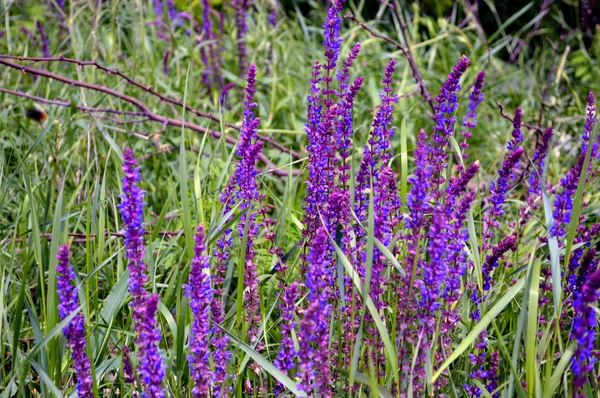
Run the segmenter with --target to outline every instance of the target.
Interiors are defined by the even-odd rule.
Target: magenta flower
[[[90,398],[94,397],[92,389],[92,381],[90,360],[87,354],[86,346],[87,347],[85,327],[85,321],[82,313],[79,311],[75,316],[63,329],[63,333],[72,351],[73,366],[76,373],[78,395],[83,398]],[[56,270],[58,275],[57,280],[57,290],[59,298],[59,303],[58,308],[61,321],[79,308],[78,288],[74,284],[76,275],[69,263],[69,246],[65,244],[59,247],[57,255],[58,264]]]
[[[133,299],[130,304],[133,310],[133,324],[136,335],[135,343],[139,360],[139,371],[141,383],[144,390],[141,394],[143,398],[162,398],[166,395],[161,383],[166,373],[158,344],[161,338],[156,315],[159,298],[157,294],[150,294],[145,288],[145,284],[148,280],[147,267],[144,261],[145,249],[143,237],[145,232],[143,224],[144,192],[138,186],[141,177],[133,151],[127,147],[123,153],[124,160],[123,167],[124,176],[122,180],[123,190],[121,197],[120,211],[125,230],[125,242],[129,273],[129,291]]]
[[[192,314],[192,325],[190,333],[190,353],[188,357],[190,372],[190,378],[195,382],[192,391],[192,395],[199,398],[208,396],[209,388],[212,378],[212,374],[209,361],[210,357],[210,305],[213,299],[213,291],[211,285],[209,257],[204,254],[206,250],[204,226],[200,224],[197,229],[195,240],[196,244],[194,249],[195,253],[191,264],[188,283],[184,287],[186,295],[189,299],[189,303]]]

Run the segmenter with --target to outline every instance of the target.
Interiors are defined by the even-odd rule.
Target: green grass
[[[59,243],[72,243],[72,262],[79,276],[81,310],[87,322],[88,351],[92,360],[97,396],[132,395],[122,376],[121,346],[133,344],[125,255],[118,209],[123,148],[130,145],[142,160],[142,188],[146,190],[147,260],[150,269],[149,290],[161,296],[158,318],[163,336],[161,344],[168,370],[165,385],[170,397],[190,397],[186,356],[191,317],[182,287],[186,282],[193,251],[193,228],[202,221],[206,226],[210,252],[220,232],[238,222],[241,212],[237,209],[223,216],[219,195],[233,170],[234,148],[225,142],[181,128],[168,127],[161,133],[161,123],[118,124],[65,107],[40,105],[50,116],[45,124],[37,124],[24,116],[33,101],[0,92],[0,397],[47,397],[74,394],[70,354],[61,330],[68,320],[60,320],[57,309],[56,256]],[[413,16],[415,6],[399,1],[410,37],[412,50],[429,89],[434,97],[461,54],[467,54],[472,64],[463,77],[458,120],[466,112],[469,90],[478,71],[486,69],[485,97],[466,161],[481,160],[476,202],[469,217],[469,255],[475,266],[464,278],[464,285],[481,285],[481,216],[490,182],[502,162],[512,125],[499,114],[498,100],[510,116],[521,105],[526,123],[553,126],[556,131],[548,157],[546,177],[554,186],[578,156],[588,91],[600,92],[599,82],[592,75],[599,65],[599,35],[589,43],[578,33],[561,42],[556,52],[548,44],[521,53],[513,64],[500,58],[513,43],[505,31],[520,17],[519,9],[483,42],[472,22],[460,27],[464,10],[458,1],[457,12],[445,19],[429,17],[426,10]],[[451,370],[447,396],[463,396],[470,368],[469,356],[479,332],[487,328],[490,348],[499,350],[501,366],[500,397],[550,397],[571,395],[569,360],[575,349],[569,340],[569,326],[559,325],[563,300],[560,271],[572,250],[578,216],[597,222],[600,208],[597,172],[587,180],[582,176],[565,249],[559,252],[558,242],[540,246],[537,237],[546,236],[552,193],[520,233],[518,252],[494,273],[496,283],[486,299],[481,321],[474,324],[467,316],[473,305],[466,293],[457,304],[463,318],[455,331],[451,352],[428,364],[430,384]],[[172,44],[159,39],[148,21],[154,18],[150,1],[109,1],[95,9],[96,2],[85,0],[65,9],[69,36],[60,41],[50,39],[53,53],[114,67],[167,96],[176,98],[198,110],[221,116],[218,123],[173,108],[153,96],[91,66],[81,67],[59,62],[34,64],[55,73],[111,88],[144,101],[152,111],[235,136],[239,133],[223,123],[241,123],[243,82],[237,70],[235,28],[230,17],[226,26],[223,77],[233,84],[226,108],[219,109],[219,94],[202,86],[199,44],[181,29],[173,30]],[[311,64],[322,59],[322,23],[326,10],[316,2],[305,16],[291,10],[274,29],[267,24],[267,2],[259,1],[248,19],[249,60],[258,66],[257,114],[261,117],[260,133],[301,154],[299,161],[266,143],[262,152],[283,170],[300,169],[299,176],[279,177],[266,172],[257,177],[272,217],[277,218],[275,243],[289,254],[290,279],[302,279],[297,270],[302,224],[306,158],[304,125]],[[227,279],[226,320],[220,327],[232,337],[233,396],[263,396],[246,390],[243,383],[264,384],[269,394],[278,381],[297,394],[296,380],[275,368],[280,323],[278,282],[274,269],[277,260],[269,251],[269,242],[260,234],[256,242],[261,301],[261,339],[265,347],[260,353],[244,339],[243,264],[245,242],[234,239]],[[363,47],[351,75],[366,78],[355,104],[354,168],[358,165],[374,111],[378,104],[382,69],[391,56],[398,60],[394,88],[402,95],[416,87],[408,64],[399,51],[346,20],[342,30],[344,56],[357,40]],[[421,127],[430,131],[433,124],[427,104],[416,94],[400,100],[396,107],[393,167],[403,199],[410,188],[416,134]],[[110,107],[124,112],[134,108],[109,96],[1,67],[0,87],[92,107]],[[2,3],[4,38],[0,39],[1,54],[40,56],[40,49],[18,29],[23,26],[35,31],[34,20],[42,19],[51,38],[58,37],[58,22],[41,2]],[[379,314],[369,297],[369,276],[362,282],[337,246],[339,272],[351,277],[355,288],[344,300],[367,302],[360,321],[371,322],[389,360],[398,356],[394,308]],[[353,396],[388,396],[401,382],[396,362],[381,371],[365,360],[368,350],[364,335],[352,347],[352,366],[339,374],[360,385]],[[408,270],[401,257],[374,239],[371,200],[367,249],[371,255],[376,247],[389,259],[391,276]],[[538,307],[540,270],[552,266],[553,303]],[[369,26],[402,41],[399,22],[388,12]],[[514,190],[505,211],[508,220],[517,220],[525,189]],[[526,154],[531,158],[537,137],[534,129],[524,129]],[[162,73],[163,53],[171,49],[170,74]],[[358,15],[364,2],[350,1],[346,8]],[[587,387],[588,397],[599,397],[596,382]],[[513,228],[505,222],[499,237]],[[340,324],[333,324],[332,335],[339,333]],[[257,372],[250,366],[254,361],[261,366]],[[144,139],[131,132],[148,133]],[[306,306],[304,295],[297,305]]]

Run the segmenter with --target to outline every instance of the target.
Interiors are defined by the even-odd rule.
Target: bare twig
[[[184,105],[180,100],[174,99],[163,95],[153,89],[151,85],[144,85],[132,78],[116,69],[109,68],[102,65],[95,61],[83,61],[62,56],[48,58],[40,57],[28,57],[0,54],[0,59],[8,59],[20,61],[27,61],[32,63],[43,62],[62,62],[75,64],[81,67],[86,66],[93,66],[105,72],[110,75],[115,75],[123,79],[128,83],[145,91],[158,98],[162,101],[185,109],[189,112],[198,116],[206,118],[220,123],[221,119],[210,113],[199,111],[188,105]],[[271,138],[259,135],[259,139],[286,153],[290,154],[296,160],[300,158],[299,153],[287,148]],[[241,128],[233,123],[224,122],[224,126],[237,130]],[[52,77],[45,75],[41,75],[48,77]],[[61,105],[56,103],[53,105]]]
[[[19,70],[25,74],[28,73],[35,76],[40,76],[59,81],[73,86],[80,87],[104,93],[122,100],[131,104],[140,110],[142,115],[154,121],[176,127],[184,127],[190,130],[204,134],[208,134],[218,139],[224,135],[220,132],[209,129],[188,121],[170,118],[157,114],[150,110],[146,104],[137,98],[127,95],[105,86],[76,80],[44,70],[18,64],[0,58],[0,64]],[[264,154],[260,154],[258,159],[268,166],[268,171],[276,175],[285,176],[289,174],[287,168],[279,168],[268,159]],[[237,139],[229,135],[225,135],[223,140],[232,145],[237,145]],[[286,152],[293,156],[293,151],[284,148]],[[291,171],[295,176],[299,171],[295,169]],[[273,142],[267,138],[268,142]]]
[[[373,36],[384,40],[399,49],[403,53],[407,60],[411,69],[413,77],[417,84],[420,94],[424,101],[428,103],[432,111],[435,112],[435,108],[433,99],[426,86],[425,82],[415,61],[410,48],[408,45],[406,47],[402,44],[385,35],[376,32],[366,24],[356,18],[352,13],[347,13],[344,18],[352,20]],[[403,35],[407,44],[408,42],[408,38],[405,29],[406,25],[401,22]]]
[[[497,105],[499,106],[500,110],[500,115],[504,118],[512,122],[513,122],[514,118],[513,118],[508,115],[504,113],[504,107],[499,100],[498,102],[497,100]],[[543,128],[538,125],[533,125],[525,123],[522,125],[531,130],[535,130],[537,132],[543,132]]]
[[[189,112],[201,117],[207,118],[219,123],[221,119],[209,113],[199,111],[188,105],[184,105],[181,101],[163,95],[154,90],[151,85],[144,85],[132,78],[116,69],[109,68],[99,64],[96,60],[92,61],[84,61],[65,57],[61,55],[57,57],[46,58],[42,57],[29,57],[0,54],[0,58],[31,62],[32,64],[40,62],[62,62],[75,64],[81,67],[84,66],[93,66],[105,72],[110,75],[115,75],[123,79],[128,83],[141,89],[157,97],[162,101],[184,108]],[[237,125],[225,122],[224,125],[231,128],[238,130],[241,128]]]
[[[0,92],[31,99],[37,102],[53,105],[65,107],[71,107],[73,103],[55,99],[57,100],[52,100],[30,94],[20,91],[16,90],[12,90],[0,87]],[[110,108],[99,108],[87,107],[79,105],[76,105],[76,109],[88,113],[102,113],[119,114],[137,116],[143,116],[146,114],[144,112],[136,111],[122,111]]]

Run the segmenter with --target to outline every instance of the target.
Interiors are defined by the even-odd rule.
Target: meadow
[[[0,397],[520,397],[600,397],[599,335],[600,142],[595,94],[600,94],[600,29],[590,2],[532,1],[505,12],[492,1],[426,2],[353,0],[311,1],[243,0],[25,1],[0,3],[0,264]]]

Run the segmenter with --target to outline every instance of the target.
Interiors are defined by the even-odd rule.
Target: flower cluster
[[[591,91],[588,96],[587,111],[587,115],[582,141],[581,151],[576,163],[567,173],[565,177],[560,180],[560,186],[562,190],[556,197],[554,204],[554,213],[553,211],[554,224],[551,229],[551,234],[555,236],[562,237],[566,232],[564,226],[570,222],[573,205],[574,196],[578,186],[584,164],[595,117],[594,95]],[[597,151],[597,143],[593,143],[591,153],[590,159],[594,159]]]
[[[78,312],[70,322],[63,328],[63,332],[72,351],[73,366],[76,372],[77,382],[77,388],[79,396],[83,398],[90,398],[94,397],[92,389],[92,381],[90,360],[87,354],[87,347],[85,327],[85,321],[82,313]],[[76,275],[71,266],[69,260],[69,246],[66,243],[58,248],[57,259],[58,261],[56,270],[58,274],[57,290],[59,298],[59,303],[58,307],[60,318],[64,319],[74,312],[78,310],[79,304],[78,289],[74,284]]]
[[[596,252],[594,249],[590,249],[583,260],[580,269],[580,273],[590,273],[581,287],[581,291],[577,293],[574,305],[575,315],[572,332],[572,338],[578,343],[574,355],[574,360],[571,365],[574,376],[573,382],[574,386],[574,397],[583,398],[586,396],[582,389],[586,382],[589,374],[593,372],[594,368],[594,363],[598,360],[592,352],[596,346],[596,316],[591,304],[597,303],[599,297],[600,281],[600,269],[596,269],[597,265]]]
[[[210,354],[210,305],[213,299],[213,291],[211,285],[209,257],[204,254],[206,250],[204,226],[200,224],[197,229],[195,240],[194,255],[190,268],[188,284],[184,286],[185,293],[188,298],[193,320],[190,335],[190,353],[188,360],[190,371],[190,376],[194,382],[192,393],[194,397],[208,397],[209,386],[212,378],[209,364]]]
[[[156,314],[159,298],[157,294],[151,294],[146,290],[145,285],[148,279],[147,268],[144,259],[145,252],[144,239],[145,230],[143,225],[144,191],[139,188],[138,183],[141,177],[133,151],[127,147],[123,153],[123,167],[124,177],[122,178],[123,192],[121,196],[120,211],[125,230],[125,238],[126,254],[128,259],[129,279],[128,284],[130,293],[133,299],[130,304],[133,310],[133,325],[137,336],[135,340],[139,362],[139,369],[140,379],[144,390],[143,397],[154,398],[164,398],[165,392],[162,383],[165,373],[165,368],[158,344],[161,339]]]
[[[471,130],[477,125],[477,108],[483,100],[483,95],[482,90],[485,77],[485,72],[483,71],[478,74],[470,95],[469,100],[470,100],[467,114],[464,116],[462,125],[465,129],[461,134],[464,138],[460,145],[462,149],[462,157],[467,158],[466,150],[469,146],[468,139],[472,137],[472,133]]]

